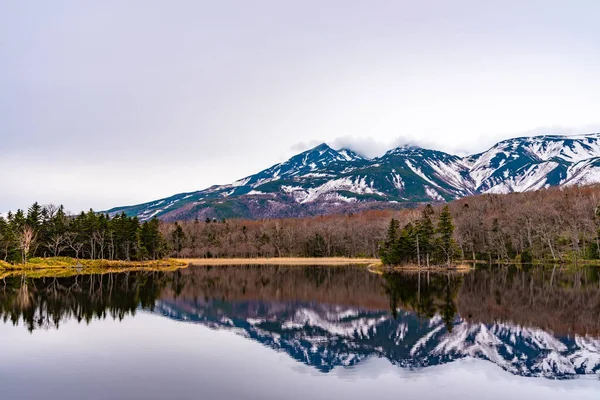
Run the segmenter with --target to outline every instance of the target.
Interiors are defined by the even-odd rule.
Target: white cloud
[[[450,140],[446,141],[432,140],[422,136],[409,136],[399,137],[390,141],[384,141],[378,140],[372,137],[362,137],[346,136],[338,137],[328,143],[332,148],[337,149],[346,148],[352,150],[365,157],[372,158],[380,156],[389,150],[402,145],[412,145],[424,148],[443,151],[452,154],[462,156],[474,154],[486,150],[500,141],[516,137],[546,135],[575,135],[589,133],[596,133],[600,132],[600,124],[593,124],[579,127],[567,127],[561,126],[541,127],[521,132],[503,135],[498,134],[489,136],[482,135],[473,138],[467,146],[455,143]],[[291,148],[297,148],[303,151],[320,143],[317,139],[312,141],[299,143]]]

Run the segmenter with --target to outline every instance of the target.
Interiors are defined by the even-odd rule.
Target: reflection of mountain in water
[[[178,301],[158,301],[154,311],[173,319],[203,324],[212,328],[229,330],[259,342],[271,348],[285,352],[295,359],[326,373],[336,367],[353,365],[370,356],[385,357],[394,364],[408,368],[417,368],[446,363],[467,356],[488,360],[514,374],[526,376],[543,376],[553,378],[567,378],[579,374],[600,373],[600,340],[577,335],[573,338],[559,337],[538,329],[525,328],[509,324],[475,324],[456,318],[450,332],[440,314],[428,319],[419,317],[416,313],[401,311],[395,320],[389,312],[306,303],[274,303],[252,302],[226,303],[218,301],[205,303],[190,303]]]
[[[353,365],[370,356],[384,357],[402,367],[417,368],[440,364],[466,357],[486,359],[516,375],[566,378],[581,374],[600,373],[600,340],[586,334],[597,334],[599,325],[600,293],[597,276],[591,271],[579,270],[573,273],[565,270],[518,270],[511,268],[480,270],[466,276],[387,274],[380,277],[355,268],[332,271],[325,269],[266,269],[248,267],[228,270],[202,269],[189,271],[197,285],[185,289],[179,297],[164,296],[157,304],[155,311],[170,318],[202,324],[213,328],[230,330],[288,354],[297,360],[327,372],[338,366]],[[561,315],[561,320],[539,320],[554,313]],[[543,324],[545,330],[530,327],[532,321]],[[465,319],[457,315],[457,306],[464,308]],[[555,324],[559,333],[554,335],[549,324]],[[568,299],[576,308],[570,308],[562,299]]]
[[[119,320],[133,314],[140,307],[173,319],[201,324],[216,329],[230,330],[282,352],[323,372],[328,372],[337,367],[354,365],[371,356],[384,357],[403,368],[418,368],[446,363],[464,357],[486,359],[516,375],[567,378],[582,374],[600,374],[600,310],[600,287],[595,270],[531,269],[500,268],[479,270],[467,275],[391,274],[377,275],[355,267],[242,267],[200,267],[166,273],[146,272],[83,276],[52,279],[8,278],[0,283],[0,318],[15,323],[23,322],[29,330],[59,328],[61,322],[72,319],[89,322],[109,316]]]

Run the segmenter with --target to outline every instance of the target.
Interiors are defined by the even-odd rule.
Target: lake
[[[0,399],[358,399],[384,397],[435,399],[597,399],[600,394],[600,268],[539,268],[487,267],[465,274],[443,273],[371,273],[363,267],[285,266],[196,266],[174,272],[141,272],[38,279],[16,276],[0,280],[0,338],[3,346],[0,356]]]

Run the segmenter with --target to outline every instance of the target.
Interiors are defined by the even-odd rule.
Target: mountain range
[[[335,150],[324,143],[294,156],[283,162],[230,184],[213,186],[196,192],[177,194],[170,197],[137,205],[113,208],[105,212],[111,215],[122,213],[145,220],[155,217],[168,221],[192,219],[245,217],[250,218],[293,217],[356,211],[367,209],[408,207],[421,203],[445,202],[471,195],[486,193],[505,193],[531,191],[554,186],[576,185],[600,183],[600,133],[571,136],[550,135],[509,139],[499,142],[484,152],[463,157],[410,145],[401,146],[390,150],[380,157],[368,158],[348,149]]]

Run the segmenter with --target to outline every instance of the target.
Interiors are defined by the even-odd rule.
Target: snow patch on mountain
[[[571,166],[567,169],[567,178],[562,183],[566,185],[583,185],[596,183],[600,183],[600,158],[592,158],[594,159],[585,160],[577,163]]]
[[[282,186],[282,190],[293,195],[295,201],[302,204],[315,201],[325,194],[340,191],[346,191],[358,194],[376,194],[385,197],[385,194],[376,190],[373,186],[373,181],[368,182],[368,176],[358,176],[353,179],[349,177],[331,180],[319,186],[312,188],[306,188],[291,186]],[[339,198],[348,199],[343,196]]]
[[[409,169],[421,178],[427,182],[434,186],[437,186],[434,182],[421,171],[421,169],[413,165],[413,163],[409,160],[404,161],[409,168]]]
[[[313,310],[302,308],[297,310],[294,316],[289,320],[283,322],[282,329],[298,329],[306,326],[317,327],[333,335],[338,336],[353,337],[356,335],[363,337],[368,337],[370,330],[378,324],[388,319],[388,317],[370,318],[360,318],[347,321],[342,318],[338,318],[338,321],[333,322],[325,317],[323,317]]]
[[[493,178],[489,179],[491,187],[483,192],[485,193],[491,193],[502,194],[514,192],[521,192],[541,189],[546,186],[547,178],[548,174],[556,168],[559,164],[555,162],[545,162],[543,163],[535,164],[522,169],[518,174],[511,176],[509,172],[502,178]]]
[[[385,202],[389,203],[433,201],[440,202],[478,193],[506,193],[536,190],[553,186],[600,183],[600,134],[572,136],[542,136],[510,139],[498,143],[486,151],[471,156],[461,157],[408,145],[395,148],[380,157],[372,159],[365,158],[348,149],[334,150],[326,144],[322,144],[255,174],[226,185],[214,186],[198,192],[182,194],[140,205],[114,208],[106,212],[113,216],[122,212],[146,220],[156,217],[167,220],[196,218],[207,207],[219,218],[216,202],[227,198],[228,206],[222,209],[230,215],[234,202],[243,202],[246,195],[269,194],[274,199],[261,208],[238,207],[244,218],[264,217],[263,212],[270,217],[278,216],[278,211],[285,210],[285,217],[295,210],[300,214],[302,205],[326,203],[325,212],[333,212],[334,206],[354,202]],[[177,211],[187,205],[186,212]],[[355,193],[355,197],[340,192]]]
[[[458,190],[471,190],[473,186],[472,182],[464,177],[463,173],[467,170],[461,162],[455,162],[448,164],[438,160],[429,162],[430,167],[434,170],[438,178]]]
[[[427,195],[428,196],[434,200],[439,201],[444,201],[444,198],[434,189],[428,186],[425,186],[425,191]]]

